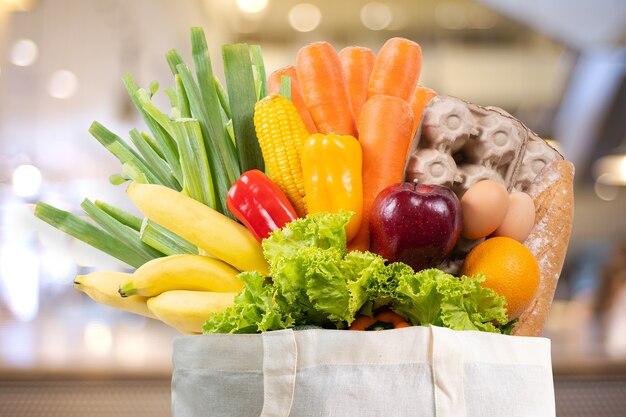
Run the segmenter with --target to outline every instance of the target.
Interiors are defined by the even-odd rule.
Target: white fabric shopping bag
[[[325,330],[277,331],[256,335],[226,335],[180,336],[174,340],[172,391],[173,417],[236,416],[288,417],[319,416],[401,417],[405,416],[436,417],[555,417],[554,393],[549,339],[518,337],[467,331],[462,332],[436,327],[414,327],[374,332]]]

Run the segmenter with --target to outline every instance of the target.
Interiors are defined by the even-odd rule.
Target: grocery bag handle
[[[288,417],[290,413],[294,396],[296,372],[298,353],[296,341],[293,330],[288,329],[263,333],[263,362],[264,396],[263,406],[260,417]]]
[[[464,395],[464,365],[463,344],[456,332],[449,329],[435,326],[430,326],[432,338],[431,339],[431,359],[434,387],[435,409],[437,417],[466,417],[467,413]]]
[[[292,407],[294,397],[298,356],[296,338],[292,329],[281,330],[263,333],[263,352],[264,400],[260,417],[288,417]],[[464,394],[464,356],[462,340],[455,331],[435,326],[430,326],[431,337],[430,358],[432,368],[436,417],[467,417],[467,413]]]

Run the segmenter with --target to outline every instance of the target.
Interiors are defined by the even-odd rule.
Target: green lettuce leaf
[[[501,328],[496,323],[504,325],[508,322],[505,305],[505,300],[490,289],[484,288],[480,285],[484,280],[484,276],[469,277],[465,276],[458,278],[437,269],[430,269],[411,274],[404,273],[397,276],[398,282],[396,293],[398,300],[392,303],[392,309],[398,313],[408,318],[413,324],[424,325],[429,324],[446,327],[456,330],[477,330],[501,333]]]
[[[244,281],[245,287],[236,297],[233,306],[220,313],[213,314],[203,327],[203,333],[256,333],[271,330],[275,330],[293,327],[294,321],[290,314],[282,309],[280,305],[274,301],[275,289],[271,282],[257,272],[242,272],[238,277]]]
[[[463,276],[458,279],[462,284],[459,292],[442,304],[442,321],[447,327],[454,328],[478,330],[492,332],[501,332],[493,323],[502,323],[506,324],[508,321],[505,300],[489,288],[484,288],[480,285],[486,278],[482,275],[478,275],[474,277],[469,277]]]
[[[507,318],[504,299],[491,290],[482,287],[483,276],[457,278],[438,269],[429,269],[415,273],[411,267],[402,263],[389,263],[381,256],[368,252],[353,251],[347,254],[345,228],[352,214],[347,212],[336,214],[316,214],[297,220],[274,232],[262,243],[264,254],[270,266],[270,279],[257,272],[246,272],[239,275],[246,286],[235,299],[233,307],[211,317],[204,326],[204,333],[252,333],[311,325],[327,328],[347,328],[358,315],[372,315],[382,308],[388,308],[405,317],[414,325],[432,325],[448,327],[455,330],[474,330],[509,333],[512,327]]]
[[[343,254],[339,249],[333,248],[322,250],[318,248],[308,248],[300,251],[300,256],[310,259],[305,273],[306,289],[306,295],[312,306],[318,311],[325,315],[328,320],[333,322],[352,321],[349,312],[349,304],[350,296],[348,288],[346,284],[346,277],[341,267]]]
[[[345,228],[353,214],[345,210],[335,214],[323,213],[310,214],[306,217],[291,222],[283,228],[272,232],[270,236],[262,241],[262,245],[265,257],[271,268],[285,258],[289,258],[295,255],[300,248],[307,247],[313,247],[323,249],[335,248],[345,253],[346,248],[346,239]]]
[[[375,277],[382,271],[386,270],[385,259],[378,255],[370,252],[353,251],[347,254],[344,258],[342,265],[345,275],[348,277],[347,284],[350,295],[348,309],[351,317],[355,317],[358,313],[371,312],[370,293],[370,289],[375,281]]]

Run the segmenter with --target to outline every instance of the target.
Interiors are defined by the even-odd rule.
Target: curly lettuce
[[[335,214],[315,214],[299,219],[272,233],[262,244],[265,256],[270,267],[270,278],[255,272],[245,272],[238,275],[245,285],[232,307],[211,317],[204,325],[204,333],[252,333],[311,325],[329,328],[347,328],[358,315],[372,315],[381,308],[389,308],[406,318],[414,325],[436,325],[458,330],[473,330],[508,333],[511,327],[507,320],[505,300],[490,289],[481,287],[484,276],[458,278],[437,269],[430,269],[417,272],[403,263],[387,263],[384,258],[369,252],[347,252],[345,228],[351,217],[351,213],[342,212]]]
[[[443,326],[456,330],[477,330],[500,333],[500,329],[495,323],[505,324],[508,322],[505,305],[505,300],[491,289],[485,288],[480,285],[484,280],[484,276],[469,277],[465,276],[458,278],[437,269],[429,269],[414,273],[403,273],[396,276],[397,284],[395,292],[396,299],[391,304],[391,308],[414,324]]]

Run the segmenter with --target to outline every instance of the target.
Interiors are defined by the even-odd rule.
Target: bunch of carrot
[[[272,73],[268,79],[268,91],[278,93],[284,77],[289,77],[291,99],[310,133],[335,133],[355,136],[361,144],[363,159],[362,177],[363,185],[363,216],[359,232],[349,244],[351,249],[369,250],[370,242],[369,226],[372,203],[380,191],[390,185],[402,181],[408,152],[419,123],[423,109],[436,93],[418,84],[422,63],[421,47],[415,42],[402,38],[392,38],[385,43],[376,56],[369,48],[351,46],[337,52],[328,42],[317,42],[302,47],[298,52],[295,66],[287,66]]]

